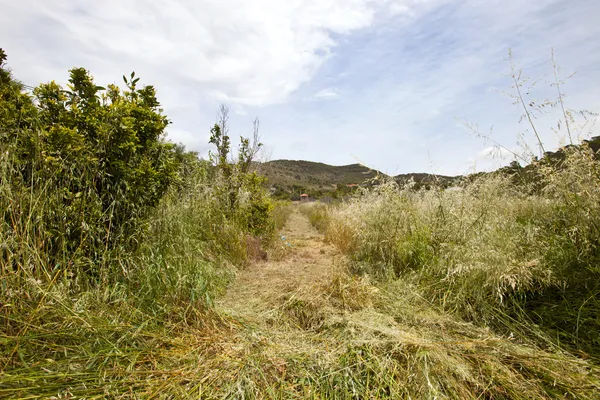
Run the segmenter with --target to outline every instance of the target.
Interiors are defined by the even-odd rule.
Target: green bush
[[[9,396],[54,396],[76,392],[80,395],[123,396],[141,381],[149,389],[147,375],[140,379],[132,370],[171,369],[178,351],[172,344],[182,338],[182,331],[194,331],[193,338],[208,320],[213,301],[227,286],[236,269],[247,260],[247,235],[269,236],[273,226],[271,200],[261,188],[261,178],[248,171],[246,154],[226,181],[218,167],[180,146],[163,140],[168,121],[160,109],[153,87],[138,88],[134,74],[125,79],[125,92],[110,84],[107,89],[96,86],[87,71],[73,68],[67,89],[53,82],[41,85],[28,94],[6,68],[4,52],[0,52],[0,321],[3,335],[0,341],[3,375],[0,390]]]
[[[23,91],[22,85],[14,80],[4,64],[6,57],[2,54],[0,69],[0,138],[2,203],[0,208],[4,225],[3,232],[14,245],[19,237],[46,257],[44,263],[49,268],[66,261],[83,265],[82,271],[91,276],[98,276],[98,261],[109,250],[124,247],[132,250],[138,246],[140,227],[176,179],[178,167],[173,144],[165,142],[163,138],[168,121],[162,114],[152,86],[137,88],[138,78],[124,79],[128,90],[122,91],[114,85],[109,85],[107,89],[97,86],[87,71],[81,68],[71,69],[68,88],[64,88],[54,82],[37,86],[31,95]],[[16,246],[6,250],[18,255],[23,242]],[[22,258],[18,264],[28,264]]]

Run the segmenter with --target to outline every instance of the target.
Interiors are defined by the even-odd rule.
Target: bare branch
[[[229,136],[228,131],[229,133],[229,108],[226,104],[221,104],[219,108],[218,114],[217,117],[217,124],[221,130],[221,134],[225,136]]]

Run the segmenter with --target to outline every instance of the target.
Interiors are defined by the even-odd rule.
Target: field
[[[0,398],[139,399],[212,398],[255,399],[600,399],[600,165],[595,147],[585,142],[530,164],[454,182],[454,188],[383,177],[377,186],[359,188],[344,202],[296,204],[274,200],[263,177],[253,169],[260,142],[243,139],[236,157],[232,157],[225,106],[210,133],[214,152],[208,161],[164,139],[167,122],[152,86],[140,87],[134,73],[124,78],[126,89],[97,86],[86,70],[72,69],[68,88],[50,82],[27,92],[6,67],[6,55],[0,53]]]

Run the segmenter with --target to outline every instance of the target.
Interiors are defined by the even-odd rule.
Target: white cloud
[[[0,0],[3,11],[0,21],[0,32],[10,47],[9,55],[19,48],[17,32],[29,31],[32,48],[24,49],[18,56],[28,58],[21,65],[31,64],[39,53],[35,47],[43,45],[43,37],[50,33],[54,36],[55,51],[72,52],[102,59],[124,71],[132,68],[131,64],[142,65],[154,78],[162,75],[163,81],[184,80],[212,98],[225,102],[262,106],[284,101],[288,95],[310,79],[329,56],[336,43],[332,35],[344,35],[371,25],[376,14],[394,4],[409,4],[407,12],[421,1],[367,0],[312,0],[292,1],[270,0],[107,0],[82,3],[74,0],[24,0],[20,1]],[[70,54],[55,55],[68,58]]]
[[[214,121],[219,101],[231,104],[232,135],[249,134],[254,116],[260,116],[263,142],[276,150],[273,158],[302,158],[337,164],[352,163],[355,152],[371,167],[395,173],[433,170],[448,175],[465,172],[465,159],[480,166],[500,162],[479,154],[483,141],[467,135],[463,127],[456,127],[454,117],[479,123],[484,132],[494,124],[493,139],[511,148],[526,125],[516,123],[521,111],[491,88],[505,88],[509,82],[499,76],[508,69],[503,60],[510,46],[528,75],[536,77],[549,72],[550,47],[554,47],[566,74],[579,71],[566,88],[570,108],[598,110],[597,89],[591,84],[599,79],[600,46],[598,42],[600,5],[596,0],[551,0],[527,2],[520,0],[193,0],[0,0],[0,38],[16,76],[28,84],[55,79],[66,82],[68,68],[79,66],[89,67],[99,84],[119,82],[121,74],[135,70],[142,83],[154,84],[167,115],[174,122],[169,131],[170,137],[204,153],[208,132]],[[549,126],[555,125],[555,114],[537,120],[545,144],[552,148],[557,142]],[[536,98],[553,97],[543,90]]]
[[[511,150],[492,146],[488,146],[467,157],[460,165],[458,172],[460,174],[466,174],[481,171],[493,171],[509,163],[515,159],[514,155]]]
[[[477,153],[476,159],[491,158],[504,160],[511,159],[515,157],[515,152],[511,150],[505,148],[494,146],[488,146],[482,150]]]
[[[334,89],[330,88],[319,90],[313,97],[317,99],[334,99],[339,97],[340,95],[338,91]]]

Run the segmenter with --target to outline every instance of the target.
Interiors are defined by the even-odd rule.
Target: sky
[[[426,172],[449,175],[492,169],[512,161],[511,151],[518,152],[517,138],[523,134],[527,143],[534,143],[532,133],[520,119],[522,111],[505,92],[511,93],[508,54],[510,48],[523,77],[533,78],[522,88],[527,102],[557,97],[551,58],[553,48],[561,79],[575,73],[562,87],[568,109],[600,112],[599,84],[600,80],[600,1],[591,0],[263,0],[0,0],[0,43],[16,78],[31,86],[53,80],[65,85],[70,67],[86,67],[99,85],[122,82],[121,75],[135,71],[141,83],[155,86],[164,111],[171,121],[167,137],[205,156],[210,148],[208,137],[220,104],[229,105],[232,136],[251,135],[253,118],[259,117],[265,159],[301,159],[337,165],[360,163],[389,174]],[[564,144],[565,132],[552,130],[561,116],[559,108],[551,108],[534,121],[547,151]],[[594,116],[575,136],[598,135]],[[493,142],[474,135],[463,123],[476,124]],[[494,141],[509,150],[492,151]]]

